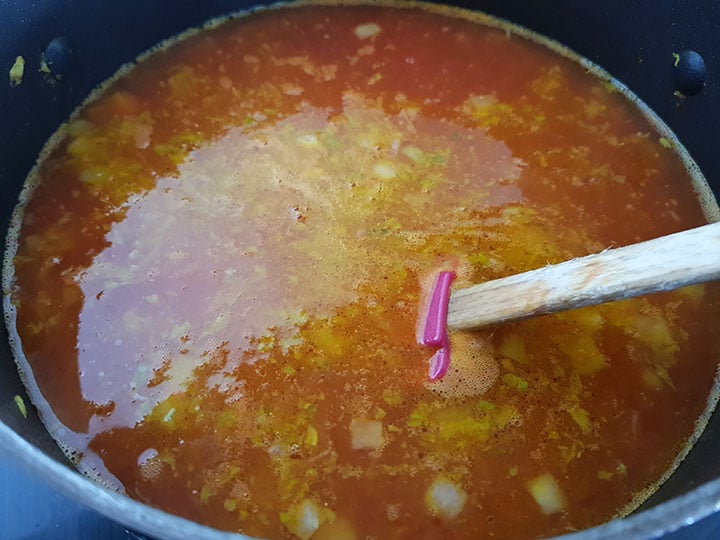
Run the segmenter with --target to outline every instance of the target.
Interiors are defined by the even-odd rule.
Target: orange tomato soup
[[[456,288],[701,225],[710,217],[672,141],[661,135],[615,86],[544,46],[461,11],[376,5],[300,5],[231,19],[160,49],[99,91],[55,137],[29,180],[12,230],[6,280],[16,356],[48,429],[83,472],[137,500],[212,527],[268,538],[330,539],[533,538],[583,529],[630,511],[653,491],[687,450],[714,401],[720,288],[706,285],[454,335],[451,371],[438,383],[427,382],[429,351],[415,342],[422,287],[443,267],[457,270]]]

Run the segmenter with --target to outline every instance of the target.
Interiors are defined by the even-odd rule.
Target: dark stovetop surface
[[[0,455],[0,540],[149,540],[104,517],[59,493],[32,474],[21,468],[10,456]],[[665,537],[664,540],[720,540],[720,514],[715,515],[699,522],[692,527]]]

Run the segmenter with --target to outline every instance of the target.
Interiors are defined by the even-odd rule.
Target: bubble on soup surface
[[[162,472],[163,463],[158,459],[158,451],[154,448],[148,448],[139,455],[137,461],[142,478],[147,481],[156,479]]]

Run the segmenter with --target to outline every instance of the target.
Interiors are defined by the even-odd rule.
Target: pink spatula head
[[[443,377],[448,370],[450,359],[450,345],[447,330],[447,322],[448,306],[450,295],[450,287],[455,277],[455,273],[450,271],[444,271],[439,273],[435,281],[422,328],[422,332],[419,342],[423,345],[431,347],[439,347],[438,351],[434,354],[430,361],[429,376],[431,381],[437,380]]]

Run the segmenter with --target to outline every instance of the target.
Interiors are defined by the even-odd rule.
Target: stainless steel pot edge
[[[48,456],[17,434],[0,421],[0,450],[65,495],[92,508],[104,516],[120,522],[138,532],[170,540],[184,540],[190,538],[205,540],[251,540],[247,536],[236,533],[218,531],[148,506],[98,486],[78,473]],[[688,526],[720,510],[720,479],[716,479],[689,492],[648,510],[586,530],[562,536],[557,540],[599,540],[654,539]]]
[[[652,540],[692,525],[697,522],[720,510],[720,479],[715,479],[685,494],[658,505],[652,508],[627,517],[609,522],[591,529],[557,537],[557,540],[624,540],[633,539]]]
[[[169,540],[199,539],[204,540],[251,540],[246,536],[238,533],[224,532],[206,527],[185,519],[148,506],[119,493],[102,488],[74,470],[50,457],[23,438],[2,422],[0,422],[0,451],[6,459],[11,459],[68,497],[95,510],[101,514],[138,532]]]

